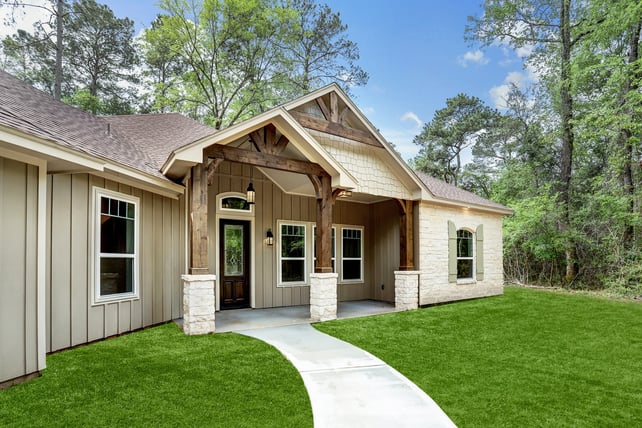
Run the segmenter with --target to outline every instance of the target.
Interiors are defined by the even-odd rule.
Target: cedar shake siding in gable
[[[39,371],[38,360],[38,345],[39,341],[37,295],[38,244],[37,240],[38,220],[38,184],[39,178],[38,167],[6,158],[0,157],[0,349],[0,383]]]
[[[145,191],[87,174],[59,174],[48,177],[47,216],[47,263],[46,281],[47,339],[47,353],[182,317],[182,289],[181,274],[185,273],[185,208],[183,196],[178,200],[164,197]],[[139,225],[139,298],[93,305],[92,296],[94,284],[94,216],[93,187],[102,188],[137,197],[140,201],[137,220]]]

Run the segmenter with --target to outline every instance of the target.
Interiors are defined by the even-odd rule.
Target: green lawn
[[[624,303],[602,299],[511,287],[507,287],[503,296],[432,307],[419,310],[367,318],[337,321],[314,325],[320,330],[350,342],[381,358],[416,383],[436,401],[459,427],[525,427],[529,426],[626,427],[642,426],[642,305],[638,303]]]
[[[173,323],[51,355],[47,359],[48,366],[42,377],[0,392],[0,426],[141,426],[312,427],[312,413],[307,393],[297,370],[276,350],[263,342],[240,335],[224,334],[187,337]]]

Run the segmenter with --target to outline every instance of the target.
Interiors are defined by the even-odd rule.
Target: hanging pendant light
[[[247,204],[251,205],[255,204],[255,200],[256,194],[255,190],[253,186],[253,167],[251,164],[250,169],[250,181],[248,186],[246,190],[246,200]],[[251,142],[251,152],[253,148],[253,145]]]
[[[250,181],[246,191],[246,200],[248,204],[255,204],[255,196],[256,194],[252,181]]]

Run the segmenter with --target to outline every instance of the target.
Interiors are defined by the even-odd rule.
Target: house
[[[339,87],[333,84],[219,132],[177,114],[98,117],[61,103],[0,70],[0,345],[0,385],[28,378],[45,368],[45,354],[182,317],[188,335],[215,330],[215,311],[239,308],[263,308],[309,304],[313,321],[336,318],[337,301],[369,299],[393,302],[401,310],[434,303],[501,294],[503,289],[502,252],[502,218],[510,209],[411,170]]]

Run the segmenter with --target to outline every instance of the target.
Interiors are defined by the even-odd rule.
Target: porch
[[[289,325],[306,324],[311,322],[309,305],[258,309],[245,309],[221,311],[216,313],[216,332],[220,333],[270,327],[276,327]],[[338,302],[337,319],[353,318],[391,313],[396,311],[394,304],[385,302],[369,300]]]
[[[306,322],[331,320],[341,316],[338,302],[369,299],[395,302],[397,311],[417,307],[419,277],[414,258],[417,235],[415,228],[417,203],[422,197],[422,188],[388,148],[384,141],[378,140],[347,99],[331,90],[289,108],[271,111],[216,134],[214,139],[202,142],[176,157],[165,173],[170,177],[183,178],[187,189],[189,229],[189,275],[182,276],[185,282],[183,301],[186,334],[220,331],[220,315],[227,309],[297,306],[307,307]],[[320,119],[325,126],[315,126]]]

